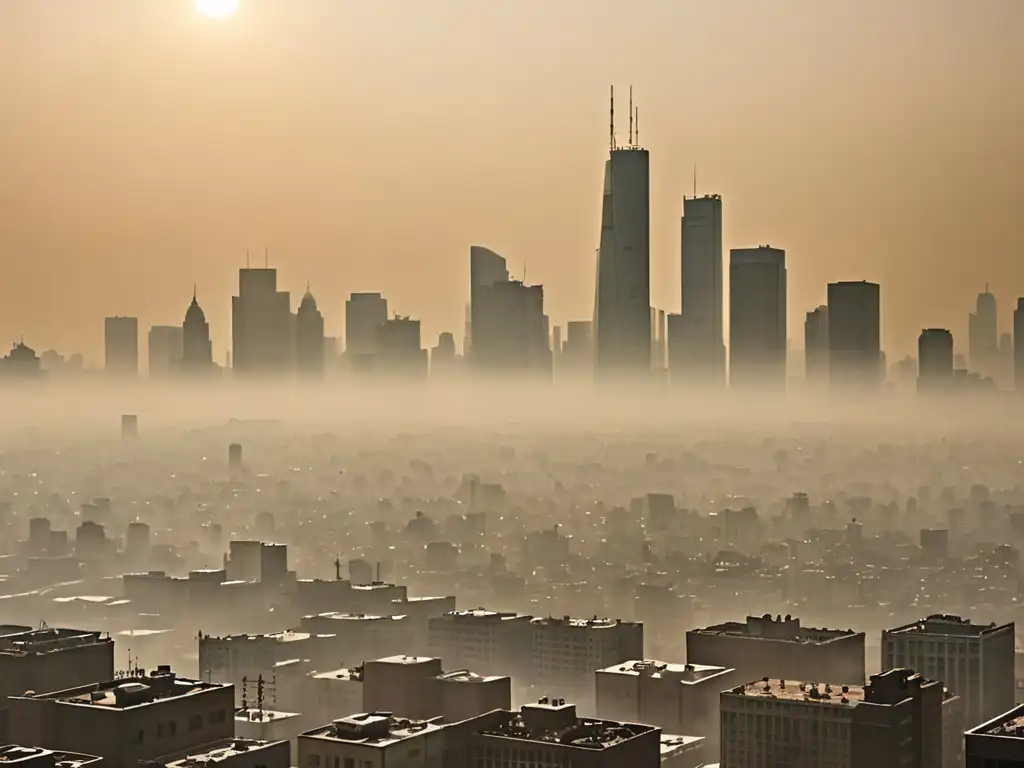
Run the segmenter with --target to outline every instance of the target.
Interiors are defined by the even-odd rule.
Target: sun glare
[[[197,9],[209,18],[220,19],[230,16],[237,10],[239,0],[196,0]]]

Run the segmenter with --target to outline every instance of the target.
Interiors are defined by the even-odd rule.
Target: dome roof
[[[315,298],[308,288],[307,289],[300,302],[299,311],[317,311],[317,303]]]
[[[185,319],[185,325],[202,324],[206,323],[205,314],[199,304],[194,293],[192,301],[186,312]]]

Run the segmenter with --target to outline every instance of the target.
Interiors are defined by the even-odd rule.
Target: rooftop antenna
[[[526,285],[527,265],[527,263],[524,259],[524,264],[523,279],[522,281],[524,286]]]
[[[693,197],[696,198],[697,194],[697,182],[696,169],[696,165],[694,162],[693,169]]]
[[[247,246],[246,253],[246,269],[250,268],[250,250]]]
[[[265,249],[265,268],[269,268],[269,250],[266,246]]]
[[[639,110],[637,106],[635,109],[635,142],[638,147],[640,145],[639,138]]]
[[[610,146],[611,150],[615,150],[614,116],[614,85],[612,85],[610,89]]]
[[[257,680],[257,709],[259,713],[259,719],[262,720],[264,711],[264,681],[261,673]]]
[[[336,574],[336,580],[341,581],[341,564],[340,557],[336,557],[334,562]]]
[[[629,87],[629,146],[635,146],[634,139],[634,118],[633,95],[633,88],[631,84]]]
[[[248,701],[247,692],[248,680],[246,676],[243,676],[242,681],[242,688],[241,703],[243,711],[248,711]]]
[[[379,584],[380,582],[380,563],[378,560],[376,563],[376,575],[375,582]]]

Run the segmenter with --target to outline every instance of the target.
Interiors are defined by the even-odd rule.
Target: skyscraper
[[[183,339],[182,326],[152,326],[148,335],[148,371],[151,378],[166,378],[180,362],[182,353]]]
[[[1024,298],[1018,298],[1017,305],[1013,318],[1013,329],[1014,369],[1015,390],[1024,393]]]
[[[296,332],[295,345],[295,353],[296,367],[299,373],[311,377],[322,377],[324,373],[326,347],[324,335],[324,319],[317,306],[316,300],[308,288],[301,301],[296,316],[295,328]]]
[[[884,379],[880,342],[880,285],[864,281],[848,281],[829,284],[827,290],[828,302],[829,346],[829,373],[830,385],[837,389],[860,389],[877,387]]]
[[[945,329],[923,329],[918,340],[918,392],[942,391],[951,387],[954,379],[954,346],[952,333]]]
[[[806,313],[804,329],[805,365],[805,374],[807,382],[817,387],[828,381],[829,353],[829,322],[828,307],[823,305],[810,312]]]
[[[106,317],[105,322],[105,368],[108,373],[118,376],[128,376],[133,377],[138,375],[139,351],[138,318],[134,317]]]
[[[738,388],[776,390],[785,388],[787,347],[787,273],[785,263],[785,251],[767,246],[760,246],[756,248],[730,250],[730,385]]]
[[[388,321],[388,301],[379,293],[352,293],[346,303],[345,354],[354,361],[360,358],[372,357],[376,354],[378,329]]]
[[[293,331],[294,319],[290,307],[290,294],[277,289],[277,270],[273,268],[244,268],[239,271],[239,295],[232,298],[232,361],[235,372],[246,374],[282,374],[290,369],[293,356]]]
[[[723,331],[723,299],[722,200],[720,195],[707,195],[702,197],[684,198],[681,231],[682,318],[677,324],[678,342],[674,377],[701,384],[720,384],[724,382],[725,358]]]
[[[469,321],[467,325],[467,338],[465,349],[474,366],[487,367],[488,353],[486,339],[489,323],[488,311],[489,307],[485,295],[494,284],[508,282],[509,276],[506,259],[490,249],[476,245],[470,247],[470,294]],[[479,354],[473,348],[473,343],[478,334],[482,334],[485,340]]]
[[[651,350],[649,212],[649,152],[638,145],[631,129],[629,143],[624,147],[616,147],[614,133],[614,99],[612,103],[611,150],[605,165],[600,246],[598,251],[594,319],[596,370],[603,376],[626,373],[650,374]]]
[[[397,316],[387,320],[377,328],[377,349],[374,366],[377,371],[404,377],[419,378],[427,375],[428,352],[422,348],[420,321],[405,317]]]
[[[182,343],[181,368],[183,372],[190,373],[213,370],[213,363],[209,324],[194,292],[193,298],[187,310],[182,326]]]
[[[998,367],[998,340],[997,301],[986,285],[985,290],[976,297],[976,312],[969,314],[969,363],[971,371],[986,376],[994,376]]]

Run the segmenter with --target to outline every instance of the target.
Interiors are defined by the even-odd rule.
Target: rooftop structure
[[[221,768],[256,768],[260,766],[267,768],[288,768],[291,763],[291,752],[289,742],[280,740],[273,741],[232,737],[206,745],[200,748],[162,757],[158,762],[167,768],[208,768],[215,765]]]
[[[102,763],[102,759],[96,756],[65,752],[58,752],[43,748],[9,745],[0,747],[0,764],[17,768],[82,768]]]
[[[28,627],[7,625],[0,628],[0,697],[20,695],[29,690],[49,690],[112,678],[114,674],[114,641],[101,633],[74,629],[42,627],[35,629]]]
[[[413,720],[396,717],[391,712],[370,712],[350,715],[336,720],[329,725],[303,733],[301,737],[353,743],[379,748],[384,748],[402,741],[441,730],[443,726],[434,722]]]
[[[1024,765],[1024,705],[1019,705],[1013,709],[967,731],[965,736],[966,768],[1017,768]]]

